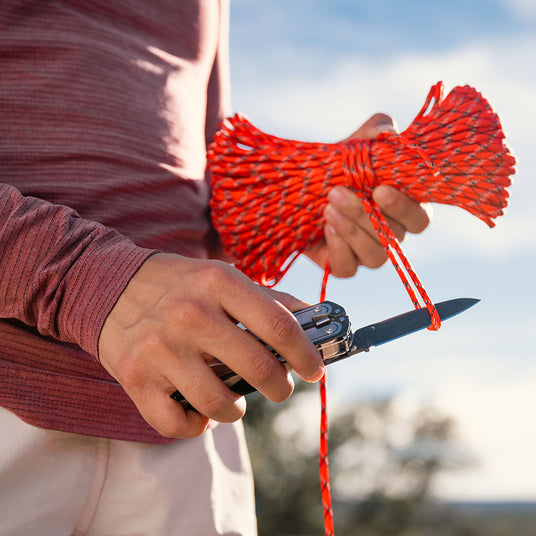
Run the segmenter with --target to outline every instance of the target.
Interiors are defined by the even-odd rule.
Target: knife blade
[[[427,328],[431,325],[430,314],[426,308],[420,308],[359,329],[354,332],[350,349],[346,355],[338,356],[324,361],[325,364],[332,363],[364,351],[368,351],[372,348]],[[470,308],[481,300],[470,298],[458,298],[434,304],[442,321],[457,315]]]

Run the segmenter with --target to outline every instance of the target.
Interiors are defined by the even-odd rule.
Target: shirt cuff
[[[145,261],[158,251],[138,247],[130,240],[112,230],[107,230],[87,246],[66,275],[63,283],[68,290],[58,313],[58,327],[62,340],[74,342],[98,360],[98,342],[104,322],[130,280]]]

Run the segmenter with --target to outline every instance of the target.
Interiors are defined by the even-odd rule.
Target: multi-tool
[[[307,335],[319,350],[325,365],[330,364],[361,352],[367,352],[374,347],[426,328],[431,325],[431,316],[426,308],[417,309],[359,329],[352,333],[349,317],[343,307],[330,301],[325,301],[293,313]],[[245,395],[257,390],[223,363],[216,361],[209,366],[232,391]],[[470,298],[458,298],[434,304],[442,321],[461,313],[481,300]],[[176,391],[170,396],[188,408],[192,408],[179,392]],[[266,346],[289,371],[291,366],[274,350],[266,344]]]

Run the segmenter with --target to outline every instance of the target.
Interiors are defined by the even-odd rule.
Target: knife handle
[[[333,358],[348,352],[352,343],[352,333],[349,319],[343,307],[333,302],[325,301],[293,313],[296,318],[312,342],[318,349],[325,362],[331,362]],[[257,390],[223,363],[215,359],[209,365],[220,379],[233,391],[241,395],[247,395]],[[184,409],[194,409],[178,390],[170,396],[175,400],[183,405]],[[286,361],[273,349],[262,341],[247,329],[248,333],[264,344],[287,369],[291,370]]]

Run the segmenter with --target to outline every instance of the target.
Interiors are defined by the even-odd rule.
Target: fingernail
[[[392,132],[396,133],[397,131],[396,127],[392,124],[388,123],[380,125],[379,125],[376,127],[379,133],[380,132]]]
[[[311,383],[319,381],[323,376],[325,372],[325,367],[321,364],[315,373],[311,375],[307,378],[303,378],[308,382],[312,382]]]

